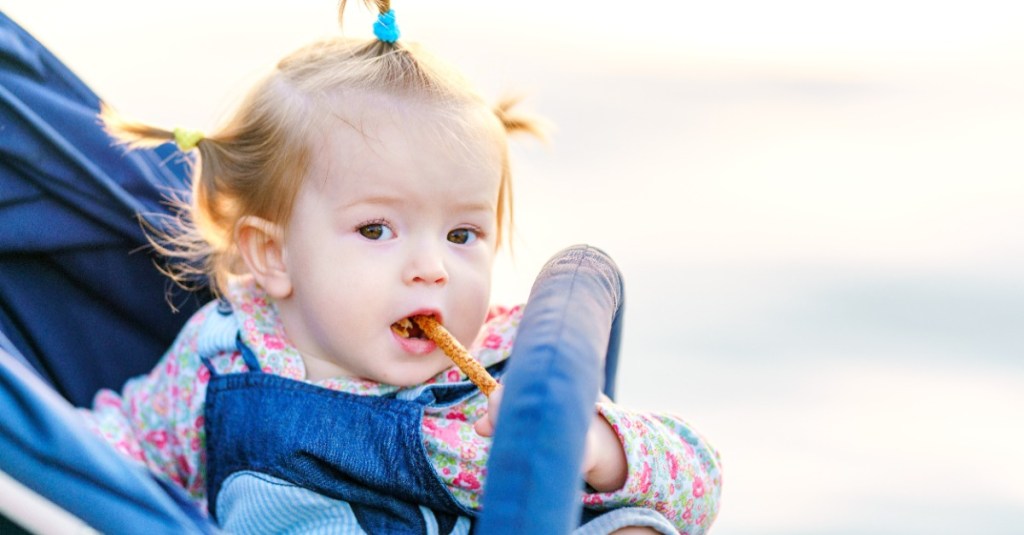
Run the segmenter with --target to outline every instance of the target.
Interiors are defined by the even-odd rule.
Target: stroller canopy
[[[136,214],[143,214],[156,226],[169,209],[164,201],[171,192],[185,190],[188,161],[171,145],[127,153],[104,132],[97,121],[100,99],[52,54],[6,16],[0,12],[0,329],[9,341],[50,384],[75,405],[86,405],[100,387],[119,388],[126,378],[148,371],[173,339],[182,324],[205,299],[175,291],[156,269]],[[174,314],[168,299],[182,310]]]

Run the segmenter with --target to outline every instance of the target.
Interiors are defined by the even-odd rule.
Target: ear
[[[242,257],[248,269],[254,276],[258,284],[272,297],[276,299],[286,298],[292,294],[292,286],[284,259],[284,232],[280,225],[255,216],[243,216],[235,227],[235,237]]]

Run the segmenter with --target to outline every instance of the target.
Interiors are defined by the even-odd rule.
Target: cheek
[[[329,347],[338,354],[344,354],[349,350],[368,343],[369,338],[383,331],[382,326],[387,315],[381,310],[382,294],[379,285],[371,281],[364,282],[339,274],[332,283],[307,287],[304,296],[309,306],[305,307],[306,321],[311,325],[315,325],[316,336],[320,339],[322,347]]]
[[[344,301],[348,307],[365,310],[380,302],[389,295],[389,290],[395,287],[394,283],[389,284],[383,271],[377,266],[361,266],[361,262],[350,262],[342,262],[337,268],[330,270],[321,277],[328,281],[323,291],[325,295],[333,295],[336,300]]]
[[[319,310],[337,319],[357,317],[378,300],[383,290],[383,282],[380,272],[360,259],[359,255],[340,254],[334,251],[322,250],[307,258],[295,258],[295,267],[300,279],[295,281],[295,287],[301,289],[301,295]]]
[[[472,251],[467,251],[457,259],[457,268],[459,276],[467,286],[473,286],[478,292],[482,289],[485,293],[489,290],[491,281],[494,255],[493,250],[485,243],[481,243],[479,247],[475,247]]]
[[[488,258],[482,257],[464,265],[459,278],[460,282],[456,297],[456,305],[460,314],[466,320],[465,329],[459,338],[470,339],[475,337],[486,315],[490,300],[491,272],[491,264]]]

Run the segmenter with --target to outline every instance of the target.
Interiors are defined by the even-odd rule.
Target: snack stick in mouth
[[[414,327],[418,327],[426,337],[433,341],[469,378],[485,395],[489,396],[497,388],[498,383],[476,359],[439,323],[432,316],[413,316],[412,321],[407,318],[396,323],[392,328],[401,336],[408,337],[412,335]]]

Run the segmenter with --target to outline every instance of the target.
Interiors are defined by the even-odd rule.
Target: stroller
[[[189,161],[172,145],[125,153],[101,129],[96,119],[101,100],[54,56],[8,17],[0,13],[0,409],[0,532],[57,531],[84,525],[104,533],[214,533],[219,531],[179,490],[122,458],[80,424],[74,407],[88,406],[98,388],[118,389],[128,378],[149,371],[190,315],[211,298],[208,294],[174,289],[152,264],[160,259],[148,248],[138,217],[159,228],[168,193],[186,191]],[[621,325],[622,286],[616,269],[603,252],[581,245],[557,255],[545,266],[531,293],[507,373],[501,425],[492,450],[484,507],[474,529],[481,533],[569,532],[580,521],[579,475],[573,471],[583,447],[590,407],[603,381],[605,393],[612,397]]]

